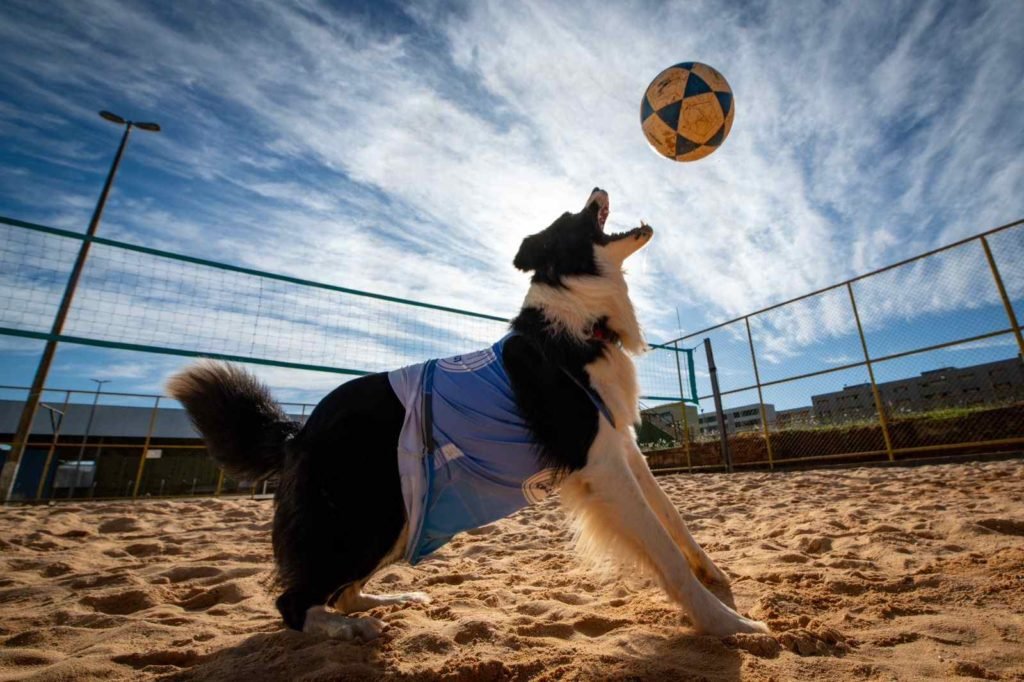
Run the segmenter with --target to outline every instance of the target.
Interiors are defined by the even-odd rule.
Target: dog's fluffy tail
[[[184,405],[195,428],[200,432],[212,456],[230,475],[252,479],[263,478],[280,470],[284,463],[285,445],[299,430],[299,424],[289,419],[279,405],[271,398],[269,390],[252,375],[236,365],[208,360],[199,362],[171,377],[166,386],[168,393]]]

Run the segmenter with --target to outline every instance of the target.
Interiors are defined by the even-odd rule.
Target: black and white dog
[[[187,410],[213,456],[232,474],[254,478],[278,474],[272,546],[283,591],[276,603],[288,627],[348,639],[372,639],[385,625],[375,617],[347,615],[385,604],[428,601],[424,593],[378,596],[362,593],[362,586],[379,569],[402,558],[413,562],[437,548],[456,532],[493,521],[557,488],[563,505],[576,523],[578,548],[584,552],[603,552],[642,565],[701,632],[721,636],[741,632],[768,632],[765,624],[739,616],[702,585],[729,581],[691,536],[682,518],[651,473],[635,441],[639,392],[632,356],[646,349],[623,276],[622,261],[651,241],[653,230],[645,225],[620,234],[606,234],[598,217],[601,206],[594,200],[582,212],[562,214],[549,228],[524,239],[513,264],[533,274],[530,287],[509,334],[489,350],[347,381],[323,399],[303,426],[289,419],[256,379],[237,366],[204,360],[171,377],[167,389]],[[459,428],[478,429],[489,414],[500,433],[489,446],[480,434],[458,435]]]

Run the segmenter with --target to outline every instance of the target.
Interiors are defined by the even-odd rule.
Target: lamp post
[[[95,413],[102,387],[104,383],[108,383],[112,380],[89,379],[97,384],[97,389],[94,395],[94,400],[91,407],[80,449],[76,461],[72,485],[69,488],[68,497],[71,498],[75,490],[78,486],[80,474],[80,468],[86,446],[87,441],[90,434]]]
[[[9,499],[13,489],[19,464],[27,445],[33,423],[57,345],[57,338],[62,332],[71,303],[94,236],[96,232],[115,176],[131,131],[135,127],[152,132],[160,132],[160,125],[150,122],[134,122],[107,111],[102,111],[98,114],[106,120],[125,127],[124,132],[70,275],[59,307],[17,427],[12,450],[0,472],[0,502]]]

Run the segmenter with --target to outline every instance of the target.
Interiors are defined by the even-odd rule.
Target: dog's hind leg
[[[367,581],[377,570],[401,557],[405,544],[406,517],[396,452],[406,410],[395,395],[386,374],[374,374],[343,383],[320,402],[290,445],[276,494],[273,539],[279,581],[284,590],[276,604],[289,628],[345,639],[372,639],[381,633],[385,623],[372,617],[349,617],[326,606],[349,586]]]
[[[724,572],[718,568],[692,536],[681,515],[654,477],[643,455],[632,439],[627,439],[627,446],[629,467],[640,486],[646,501],[686,557],[692,570],[705,585],[728,585],[730,581]]]
[[[586,466],[567,477],[562,487],[562,499],[581,524],[580,539],[585,549],[587,544],[602,544],[640,561],[651,569],[655,577],[670,598],[681,606],[697,630],[720,637],[741,632],[768,632],[764,624],[741,616],[720,601],[703,586],[694,574],[681,550],[646,500],[640,484],[628,463],[628,436],[617,432],[602,418],[597,436],[589,451]]]
[[[415,603],[426,604],[431,602],[430,598],[425,592],[414,592],[385,595],[375,595],[362,592],[362,582],[357,582],[349,585],[343,590],[338,598],[332,605],[336,611],[346,614],[365,611],[381,606],[406,603]]]
[[[367,641],[377,638],[387,625],[382,621],[369,616],[352,617],[330,610],[326,605],[331,595],[328,587],[326,593],[321,582],[321,589],[312,590],[296,587],[289,588],[277,600],[276,604],[288,627],[307,633],[318,634],[338,639]]]
[[[294,586],[286,591],[277,601],[278,607],[289,626],[307,633],[321,634],[336,639],[369,641],[379,636],[386,626],[385,622],[371,616],[352,616],[348,614],[390,604],[405,603],[427,603],[429,599],[426,594],[418,592],[388,596],[362,594],[362,585],[376,572],[400,558],[406,542],[407,526],[398,536],[392,547],[376,564],[364,564],[361,569],[342,553],[320,556],[315,560],[300,564],[303,570],[300,577],[294,569],[291,575]],[[333,591],[327,585],[336,585],[335,579],[347,572],[351,578]],[[315,549],[311,547],[305,556],[313,558]],[[351,580],[353,573],[364,577]],[[322,552],[323,542],[317,546]]]
[[[339,588],[327,601],[329,608],[322,605],[313,606],[306,611],[303,631],[321,634],[337,639],[350,640],[358,639],[368,641],[376,638],[387,627],[385,622],[371,616],[354,617],[347,614],[365,611],[381,606],[405,603],[429,603],[430,597],[422,592],[415,592],[391,595],[375,595],[363,593],[362,588],[368,578],[353,581]],[[402,532],[392,548],[380,561],[370,576],[400,558],[406,543],[407,526]]]
[[[404,603],[429,603],[430,599],[425,593],[418,592],[390,595],[376,595],[362,593],[363,579],[349,583],[335,592],[337,597],[332,600],[326,600],[329,604],[318,603],[306,609],[302,628],[303,632],[321,634],[335,639],[368,641],[377,638],[386,627],[386,623],[372,616],[362,616],[356,617],[348,615],[357,612],[366,611],[376,607]],[[279,601],[279,606],[287,597],[287,593]]]
[[[429,596],[423,592],[414,592],[389,595],[376,595],[364,593],[361,589],[367,580],[357,580],[344,586],[336,592],[337,596],[330,604],[332,608],[341,613],[347,614],[364,611],[381,606],[406,603],[418,603],[425,604],[431,601]],[[388,554],[382,559],[373,572],[374,573],[400,559],[404,552],[408,535],[408,525],[406,525],[397,541]]]
[[[347,614],[364,611],[380,606],[403,603],[427,603],[431,600],[425,593],[417,592],[382,596],[378,595],[364,594],[361,589],[364,581],[360,580],[348,584],[339,590],[337,598],[332,602],[326,599],[320,599],[313,605],[305,609],[301,628],[303,632],[324,635],[335,639],[368,641],[377,638],[386,627],[386,622],[371,616],[351,616]],[[292,593],[287,593],[278,600],[278,605],[283,614],[288,611],[287,607]],[[328,607],[324,601],[330,602]]]

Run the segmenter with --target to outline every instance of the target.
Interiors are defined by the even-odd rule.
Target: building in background
[[[776,410],[775,426],[779,429],[794,428],[800,428],[812,426],[817,423],[812,406],[808,405],[800,407],[782,410]]]
[[[762,430],[762,407],[761,403],[756,403],[723,409],[726,425],[726,433],[730,434]],[[713,411],[702,413],[699,417],[699,431],[702,436],[714,436],[720,433],[717,415]],[[777,416],[774,404],[763,404],[765,418],[769,427],[775,426]]]
[[[963,408],[988,405],[992,406],[1024,401],[1024,362],[1018,357],[964,367],[949,367],[924,371],[919,376],[878,383],[879,394],[890,415],[921,413],[940,409]],[[877,418],[873,392],[869,383],[846,386],[841,390],[811,396],[811,405],[777,411],[773,404],[764,404],[765,418],[770,429],[805,428],[820,425]],[[761,404],[753,404],[724,408],[726,432],[730,434],[762,430]],[[699,435],[709,437],[719,435],[718,418],[712,410],[699,414],[697,425]]]
[[[225,493],[250,490],[253,481],[221,479],[220,469],[209,456],[203,443],[184,410],[171,407],[116,405],[97,405],[94,411],[90,403],[42,403],[34,419],[28,446],[23,454],[15,481],[11,500],[34,499],[40,490],[43,499],[132,497],[136,490],[137,477],[139,496],[210,494],[219,488]],[[0,399],[0,466],[8,455],[25,402]],[[289,406],[293,420],[304,421],[311,406]]]
[[[877,384],[881,399],[891,415],[925,412],[939,409],[958,408],[1001,404],[1024,400],[1024,363],[1017,357],[1009,359],[960,368],[949,367],[922,372],[919,376]],[[876,413],[873,392],[869,383],[845,386],[839,391],[812,396],[812,407],[815,419],[821,424],[874,418]]]

